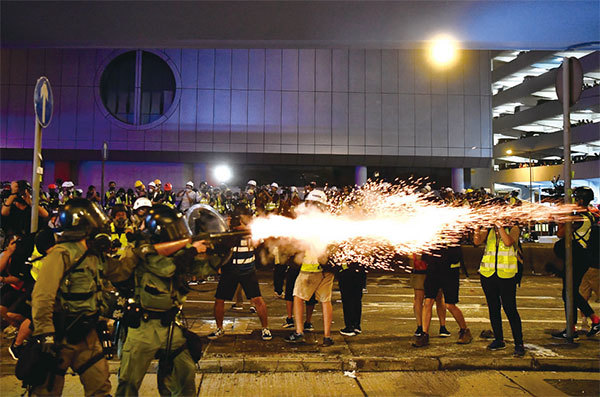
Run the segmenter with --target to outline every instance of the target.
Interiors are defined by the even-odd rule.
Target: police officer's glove
[[[58,346],[55,342],[54,338],[54,334],[45,334],[38,337],[41,344],[42,349],[42,353],[46,354],[56,359],[58,352]]]

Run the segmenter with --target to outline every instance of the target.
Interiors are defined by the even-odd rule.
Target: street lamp
[[[452,66],[457,59],[457,41],[448,35],[439,35],[432,40],[429,49],[429,58],[434,65],[440,68],[444,68]]]
[[[232,176],[232,172],[230,167],[226,165],[219,165],[214,168],[213,174],[218,183],[224,183],[228,182],[231,178]]]

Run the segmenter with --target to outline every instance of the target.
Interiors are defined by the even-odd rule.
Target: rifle
[[[153,247],[159,255],[170,256],[190,243],[198,241],[204,241],[208,244],[208,253],[222,253],[230,250],[239,244],[242,239],[251,236],[251,232],[247,229],[242,231],[224,232],[211,233],[209,232],[199,234],[189,238],[168,242],[154,244]]]

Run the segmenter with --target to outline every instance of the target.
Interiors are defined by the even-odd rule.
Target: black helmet
[[[111,210],[111,216],[113,217],[119,212],[125,212],[127,215],[128,213],[127,207],[123,204],[115,204]]]
[[[145,226],[142,233],[149,239],[151,243],[167,242],[190,238],[192,234],[188,225],[182,213],[165,205],[154,205],[149,211],[145,218]]]
[[[573,196],[576,200],[580,200],[584,202],[582,203],[587,206],[594,198],[594,193],[592,189],[586,186],[580,186],[582,187],[577,187],[573,192]]]
[[[109,219],[98,204],[82,198],[75,198],[68,201],[65,206],[59,209],[58,217],[56,223],[56,234],[58,241],[77,241],[85,238],[94,237],[98,234],[105,233],[109,233]]]

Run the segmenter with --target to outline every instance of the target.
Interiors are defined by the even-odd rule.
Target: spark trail
[[[558,206],[552,207],[524,202],[521,206],[509,206],[497,203],[475,206],[450,204],[434,199],[433,193],[425,191],[417,180],[395,184],[370,182],[345,197],[330,200],[328,209],[324,211],[304,205],[298,207],[296,219],[274,215],[255,219],[251,225],[253,239],[279,238],[279,244],[292,244],[300,250],[308,249],[318,253],[325,253],[333,244],[336,248],[330,256],[335,264],[355,262],[367,267],[389,269],[402,256],[433,251],[441,246],[456,244],[470,231],[478,227],[486,228],[498,224],[504,225],[523,224],[532,221],[565,221],[574,208],[570,206]]]

